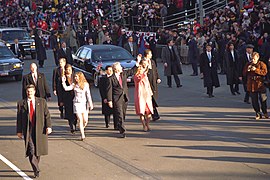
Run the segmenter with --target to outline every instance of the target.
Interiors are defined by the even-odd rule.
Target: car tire
[[[22,79],[22,75],[16,75],[15,78],[16,81],[21,81]]]
[[[31,52],[33,53],[31,53],[31,58],[34,59],[36,59],[36,53]]]
[[[99,76],[98,72],[95,72],[94,75],[94,85],[97,89],[99,86]]]

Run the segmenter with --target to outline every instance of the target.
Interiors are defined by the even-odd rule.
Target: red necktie
[[[34,109],[33,104],[31,99],[30,102],[30,112],[29,117],[30,115],[30,121],[33,128],[35,122],[33,121],[35,121],[34,116]]]
[[[121,87],[123,87],[122,84],[122,79],[120,74],[119,79],[119,83]]]

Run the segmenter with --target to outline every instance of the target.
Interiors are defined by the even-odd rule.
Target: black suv
[[[28,34],[27,30],[20,28],[0,28],[0,39],[5,42],[8,47],[10,48],[13,43],[14,45],[14,40],[17,39],[19,40],[19,44],[22,44],[24,48],[25,53],[32,56],[30,57],[33,59],[37,58],[36,57],[36,54],[35,43],[34,39],[30,37],[29,32]]]
[[[136,63],[135,59],[128,51],[121,47],[112,45],[87,45],[80,47],[77,51],[73,56],[74,63],[73,66],[76,71],[80,71],[84,73],[87,79],[93,80],[94,82],[95,87],[98,87],[100,75],[104,74],[105,67],[108,65],[112,65],[115,62],[120,62],[124,70],[126,69],[130,69],[136,65]],[[129,82],[133,82],[133,77],[128,77],[127,81]]]
[[[21,81],[23,72],[23,62],[21,62],[18,58],[17,59],[13,53],[4,43],[0,42],[0,77],[14,76],[16,81]]]

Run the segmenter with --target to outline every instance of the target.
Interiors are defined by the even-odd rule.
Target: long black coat
[[[109,80],[107,76],[108,75],[104,75],[100,78],[99,85],[99,90],[102,102],[102,114],[107,115],[109,115],[113,113],[113,109],[109,107],[107,103],[104,103],[104,99],[107,99],[107,92],[109,84]]]
[[[36,150],[36,154],[37,156],[46,155],[48,154],[48,137],[46,134],[46,130],[49,126],[51,129],[51,119],[50,115],[46,101],[42,98],[37,98],[36,96],[35,101],[35,138],[34,136],[35,141],[34,143]],[[29,130],[30,121],[29,118],[29,111],[28,106],[27,99],[26,99],[19,101],[17,104],[17,133],[22,133],[24,137],[25,145],[25,150],[26,156],[28,156],[27,151],[28,144],[30,135]]]
[[[203,73],[204,79],[204,87],[213,87],[211,86],[219,87],[220,85],[217,70],[217,57],[216,52],[215,54],[213,50],[211,53],[212,59],[211,57],[211,61],[209,61],[208,57],[206,52],[202,53],[200,57],[200,72]],[[210,63],[208,62],[211,62],[211,66],[210,68]]]
[[[63,58],[67,59],[66,60],[66,64],[67,63],[72,65],[73,64],[73,60],[72,56],[71,49],[67,47],[66,49],[66,53],[63,49],[64,48],[60,48],[58,51],[58,59]]]
[[[156,101],[158,97],[158,90],[157,79],[160,79],[157,69],[156,65],[153,59],[152,61],[151,59],[152,69],[149,69],[147,73],[148,79],[151,87],[152,93],[153,91],[153,96],[155,99]]]
[[[188,50],[188,54],[189,62],[192,63],[198,63],[198,55],[199,51],[198,53],[198,48],[196,40],[192,39],[188,44],[189,49]]]
[[[58,104],[60,107],[60,103],[64,103],[63,96],[65,90],[64,89],[62,85],[62,76],[60,71],[60,67],[58,67],[54,69],[53,74],[52,85],[53,91],[56,91],[57,93],[58,100]]]
[[[176,46],[173,46],[172,48],[174,52],[174,61],[172,60],[171,53],[171,49],[170,51],[169,46],[167,46],[162,49],[161,57],[163,62],[163,63],[167,63],[167,67],[164,68],[164,74],[165,76],[169,76],[173,75],[182,74],[182,70],[181,66],[180,57],[178,50]]]
[[[36,93],[35,95],[36,97],[40,97],[46,99],[50,97],[51,97],[50,90],[47,82],[46,79],[45,75],[43,73],[37,72],[37,84],[35,84],[31,73],[27,74],[23,76],[22,85],[22,95],[23,99],[27,97],[26,92],[26,87],[31,84],[35,85]]]
[[[238,56],[238,52],[234,50],[234,60],[233,62],[233,57],[230,51],[226,51],[225,53],[225,57],[227,69],[226,75],[227,79],[227,85],[239,84],[240,83],[239,78],[239,73],[240,61]]]
[[[35,38],[35,43],[36,49],[37,59],[38,61],[42,61],[47,59],[46,53],[46,49],[41,38],[36,34],[35,33],[35,37],[34,40]]]

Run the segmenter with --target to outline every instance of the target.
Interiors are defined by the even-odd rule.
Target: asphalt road
[[[124,139],[118,138],[119,134],[111,127],[107,130],[101,112],[101,105],[98,89],[91,87],[91,92],[95,106],[94,110],[89,114],[89,123],[86,129],[86,138],[84,142],[79,141],[80,135],[78,131],[74,136],[70,134],[67,121],[60,119],[55,95],[48,103],[53,122],[53,132],[49,137],[49,155],[42,157],[40,165],[41,171],[39,179],[66,180],[113,179],[117,180],[136,179],[220,179],[270,179],[270,119],[254,120],[255,115],[250,104],[243,103],[243,91],[241,86],[241,95],[231,96],[224,74],[220,76],[221,88],[214,89],[215,98],[207,98],[201,78],[189,76],[191,72],[191,66],[183,65],[184,74],[180,76],[183,88],[176,88],[174,83],[173,88],[167,88],[165,79],[162,72],[162,65],[158,64],[160,74],[162,81],[159,87],[159,110],[162,120],[151,123],[152,132],[143,132],[138,116],[135,115],[133,99],[133,86],[128,90],[131,98],[128,108],[126,124],[128,137]],[[24,142],[16,137],[16,103],[21,97],[21,82],[17,82],[9,78],[1,78],[0,83],[0,179],[8,180],[12,179],[33,178],[33,173],[27,158],[24,158]],[[48,51],[48,59],[45,63],[45,68],[39,70],[46,75],[50,88],[52,83],[52,72],[55,67],[51,51]],[[36,61],[27,59],[24,66],[24,74],[29,73],[29,64]],[[16,172],[8,161],[18,168]]]

